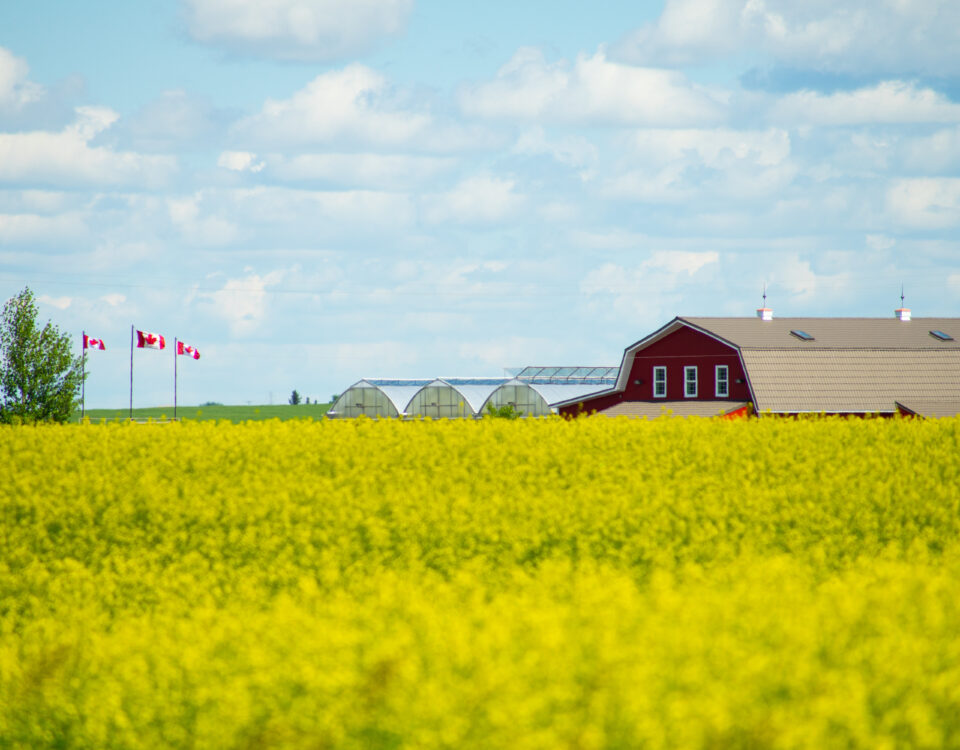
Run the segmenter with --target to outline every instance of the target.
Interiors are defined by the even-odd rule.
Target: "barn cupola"
[[[904,295],[903,286],[901,286],[901,293],[900,297],[901,301],[901,306],[894,311],[896,318],[901,321],[910,321],[911,317],[911,310],[905,307],[904,302],[905,298]]]
[[[766,288],[764,284],[762,299],[764,300],[762,306],[756,310],[757,316],[763,321],[769,321],[773,319],[773,312],[771,308],[767,307],[766,302],[767,295],[766,294]]]

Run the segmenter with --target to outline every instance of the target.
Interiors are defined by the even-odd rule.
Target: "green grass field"
[[[236,406],[228,405],[206,406],[177,406],[177,418],[185,421],[226,420],[236,423],[251,420],[278,419],[282,420],[295,419],[320,419],[332,404],[314,404],[308,405],[258,405]],[[86,409],[85,416],[95,423],[105,419],[110,421],[127,419],[130,415],[127,407],[117,409]],[[163,407],[135,408],[132,415],[136,419],[157,419],[173,417],[173,406]],[[74,413],[71,421],[76,422],[80,419],[80,411]]]

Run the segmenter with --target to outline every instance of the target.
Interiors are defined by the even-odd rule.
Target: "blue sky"
[[[412,0],[148,0],[138,2],[38,0],[0,4],[0,295],[5,300],[28,284],[40,298],[42,315],[77,337],[82,330],[106,340],[108,351],[90,355],[89,407],[127,404],[130,324],[198,346],[202,359],[180,362],[180,403],[282,403],[293,389],[324,400],[361,377],[492,375],[523,365],[618,364],[623,348],[676,315],[752,315],[764,286],[777,316],[892,316],[902,283],[915,316],[960,316],[960,5],[952,0],[669,0],[664,3],[490,2],[475,4]],[[135,406],[172,403],[173,354],[137,351]]]

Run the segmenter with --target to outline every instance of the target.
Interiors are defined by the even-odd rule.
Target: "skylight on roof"
[[[808,333],[802,330],[796,329],[792,329],[790,332],[791,334],[804,341],[813,341],[814,337]]]
[[[936,338],[942,341],[952,341],[955,339],[948,334],[942,331],[938,330],[931,330],[930,334]]]

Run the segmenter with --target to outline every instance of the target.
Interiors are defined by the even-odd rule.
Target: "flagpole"
[[[82,423],[85,413],[85,355],[84,344],[86,341],[85,331],[82,331],[81,346],[81,421]]]
[[[133,360],[134,338],[134,326],[132,323],[131,328],[130,355],[130,385],[129,408],[129,417],[131,421],[133,419],[132,410],[133,406]]]
[[[176,420],[177,412],[177,360],[178,344],[178,340],[175,336],[175,344],[173,352],[175,365],[174,372],[175,377],[174,404],[174,420]]]

